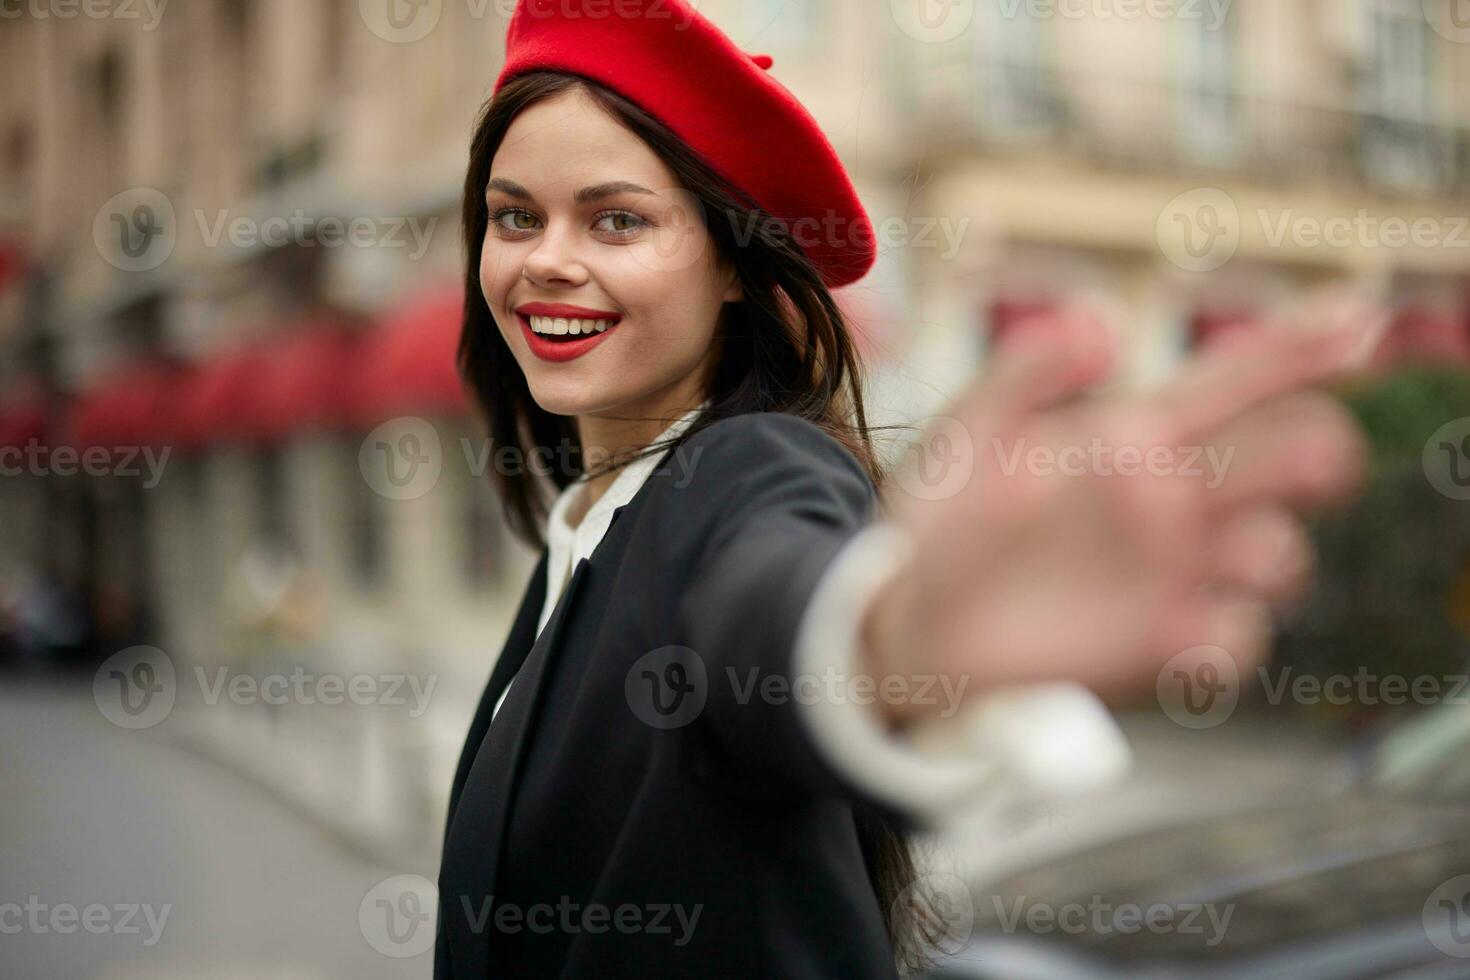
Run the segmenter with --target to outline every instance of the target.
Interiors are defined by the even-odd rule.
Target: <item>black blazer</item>
[[[816,751],[790,698],[747,697],[750,678],[790,674],[795,630],[811,592],[837,550],[871,517],[877,494],[855,457],[815,425],[792,415],[761,413],[720,420],[668,450],[633,499],[614,512],[612,524],[590,558],[579,561],[539,638],[534,629],[544,601],[547,552],[543,551],[472,723],[452,787],[439,882],[435,980],[495,977],[791,977],[892,978],[897,972],[860,847],[856,821],[877,815],[909,829],[916,823],[851,784]],[[519,674],[492,726],[492,706],[519,668]]]

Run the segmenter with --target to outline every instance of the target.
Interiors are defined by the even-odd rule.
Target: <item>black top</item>
[[[837,550],[871,518],[877,495],[863,468],[841,444],[804,418],[761,412],[718,421],[669,450],[631,501],[614,511],[612,524],[590,558],[578,562],[542,633],[534,631],[546,594],[544,549],[476,712],[452,787],[441,872],[434,978],[535,977],[794,977],[891,978],[897,974],[857,836],[854,807],[910,828],[916,823],[850,783],[817,750],[797,713],[806,708],[791,697],[761,697],[765,677],[791,677],[794,635],[810,595]],[[521,673],[491,725],[493,705],[518,669]]]

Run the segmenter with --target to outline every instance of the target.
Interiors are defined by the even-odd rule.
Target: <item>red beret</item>
[[[876,261],[875,232],[841,161],[812,116],[790,91],[769,75],[770,57],[745,53],[685,0],[519,0],[508,30],[505,64],[495,83],[496,92],[509,78],[538,69],[555,69],[586,76],[623,95],[663,122],[721,175],[749,195],[760,207],[784,222],[829,287],[843,286],[862,277]]]

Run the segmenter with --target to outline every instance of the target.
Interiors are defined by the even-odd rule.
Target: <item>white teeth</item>
[[[611,319],[591,320],[587,319],[555,318],[540,316],[529,317],[533,329],[537,334],[554,335],[582,335],[605,331],[615,322]]]

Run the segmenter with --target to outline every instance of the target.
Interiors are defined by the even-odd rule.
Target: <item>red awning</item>
[[[1453,308],[1417,304],[1404,307],[1395,312],[1389,328],[1374,357],[1374,367],[1381,369],[1404,363],[1459,365],[1470,363],[1470,315]]]
[[[344,321],[330,318],[302,323],[260,355],[266,369],[251,387],[248,408],[240,421],[247,436],[262,439],[277,439],[295,431],[333,427],[347,422],[352,408],[351,389],[346,373],[355,362],[355,338]]]
[[[0,239],[0,290],[7,288],[12,282],[17,281],[27,273],[29,264],[24,243],[17,239]]]
[[[391,311],[366,338],[356,354],[356,369],[353,374],[354,418],[361,425],[375,425],[396,415],[421,412],[428,414],[462,414],[468,406],[456,366],[456,354],[463,314],[464,296],[462,285],[444,285],[421,293]]]
[[[47,418],[45,397],[38,385],[23,385],[0,400],[0,448],[23,448],[33,439],[40,440],[44,438]]]
[[[173,442],[181,448],[197,448],[213,442],[243,438],[250,432],[246,417],[251,397],[268,371],[263,350],[251,347],[220,355],[195,367],[182,382],[176,397],[174,418],[170,427]]]
[[[163,446],[171,441],[171,427],[180,376],[179,368],[159,360],[146,360],[133,363],[99,379],[81,392],[71,407],[65,429],[65,441],[80,450],[96,446],[104,447]]]

